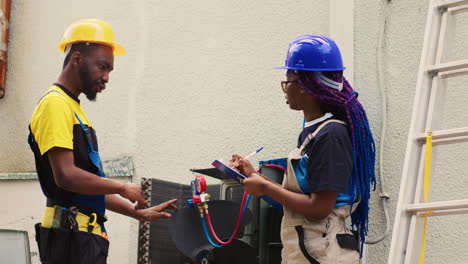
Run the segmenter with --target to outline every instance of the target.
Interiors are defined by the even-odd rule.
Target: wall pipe
[[[2,5],[2,10],[0,10],[0,24],[2,32],[2,36],[0,44],[0,98],[3,98],[5,95],[6,82],[7,62],[8,48],[9,36],[10,18],[10,14],[11,0],[4,0],[0,3],[5,5]]]

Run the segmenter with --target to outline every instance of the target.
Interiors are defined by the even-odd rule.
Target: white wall
[[[66,26],[73,21],[85,17],[99,17],[114,25],[117,40],[127,48],[128,54],[117,58],[108,89],[98,96],[97,103],[90,103],[83,97],[83,105],[98,132],[102,155],[109,159],[127,154],[134,155],[141,176],[169,178],[175,181],[187,181],[187,168],[208,166],[214,158],[227,158],[230,153],[247,153],[262,145],[266,147],[260,158],[284,156],[296,139],[294,135],[300,128],[302,120],[299,113],[289,112],[278,82],[284,79],[284,72],[272,68],[283,63],[289,41],[300,34],[328,32],[328,1],[284,1],[275,4],[255,3],[244,1],[228,3],[224,1],[170,1],[138,3],[134,1],[95,1],[68,2],[64,1],[24,1],[13,1],[12,9],[7,96],[0,103],[3,122],[10,127],[1,131],[3,137],[9,139],[2,149],[0,167],[7,172],[30,171],[34,169],[30,153],[25,141],[29,119],[36,102],[59,74],[63,58],[56,47]]]
[[[386,20],[382,50],[383,83],[387,100],[387,130],[385,136],[383,173],[386,190],[390,196],[390,223],[392,227],[397,202],[402,168],[411,117],[412,104],[414,99],[417,75],[422,49],[426,19],[430,0],[418,1],[384,1],[355,1],[355,43],[354,52],[355,87],[366,90],[366,94],[361,93],[359,97],[366,107],[378,142],[382,137],[379,132],[383,113],[381,108],[382,98],[379,89],[377,66],[377,44],[380,31]],[[466,172],[468,163],[466,163],[467,150],[466,143],[460,145],[434,146],[433,163],[429,201],[440,201],[458,199],[464,199],[468,197]],[[468,241],[466,215],[456,216],[431,217],[428,221],[425,263],[467,263],[468,255],[465,245]],[[466,83],[468,76],[453,78],[447,82],[448,91],[445,106],[437,110],[445,109],[440,127],[453,128],[467,126]],[[449,45],[445,61],[467,59],[468,55],[466,50],[468,14],[459,14],[450,28],[457,35]],[[380,203],[374,194],[370,222],[370,239],[380,237],[386,228]],[[386,263],[390,242],[390,236],[382,243],[369,247],[367,263]]]
[[[114,159],[125,155],[134,157],[137,177],[150,177],[184,183],[192,178],[189,168],[206,168],[215,158],[227,160],[232,153],[248,154],[259,146],[266,147],[255,160],[282,157],[294,146],[302,124],[301,113],[289,111],[278,83],[284,79],[284,72],[271,69],[283,63],[289,41],[298,35],[320,33],[334,35],[346,56],[351,56],[353,62],[345,61],[351,72],[346,72],[367,111],[378,145],[381,139],[380,128],[383,113],[381,108],[382,98],[377,76],[377,46],[379,33],[386,19],[382,51],[383,80],[387,102],[387,131],[385,135],[383,177],[390,200],[391,226],[397,201],[402,167],[406,145],[429,0],[395,1],[378,1],[368,0],[354,1],[354,10],[336,0],[296,1],[165,1],[43,1],[24,0],[12,2],[9,57],[6,98],[0,100],[1,129],[0,172],[25,172],[34,170],[33,158],[26,143],[27,127],[31,113],[37,101],[59,74],[63,58],[55,48],[67,24],[81,18],[100,18],[114,25],[117,40],[126,47],[128,54],[117,58],[108,89],[100,94],[96,103],[90,103],[83,97],[83,106],[97,130],[103,159]],[[43,198],[36,181],[1,181],[0,186],[0,201],[9,201],[7,206],[0,207],[0,227],[28,230],[32,235],[32,224],[38,221],[43,208]],[[468,257],[465,247],[468,228],[464,217],[429,218],[426,263],[465,263]],[[466,170],[466,148],[453,146],[436,148],[430,200],[462,199],[468,197]],[[113,237],[109,263],[136,263],[136,221],[110,215],[109,230]],[[449,127],[466,126],[466,76],[449,81],[449,92],[443,125]],[[460,15],[454,26],[459,37],[453,42],[447,59],[467,58],[467,15]],[[372,198],[369,240],[379,237],[386,228],[377,191]],[[386,263],[390,241],[388,237],[382,243],[369,247],[367,263]],[[347,21],[350,11],[354,20],[343,24],[352,28],[339,33],[340,18]],[[352,38],[353,43],[339,41]]]
[[[26,142],[28,122],[35,105],[44,92],[56,79],[60,71],[63,59],[56,47],[67,25],[76,20],[84,18],[99,18],[107,21],[114,27],[117,39],[127,50],[127,55],[115,58],[115,68],[108,87],[93,104],[82,97],[83,106],[98,133],[101,156],[105,160],[128,156],[134,156],[137,177],[149,177],[185,183],[193,178],[189,168],[207,168],[214,159],[228,159],[232,153],[246,154],[261,146],[265,147],[256,160],[283,157],[294,147],[302,124],[301,113],[288,110],[279,82],[285,79],[284,71],[272,69],[283,64],[288,43],[300,34],[329,34],[329,4],[327,0],[304,1],[206,1],[97,1],[21,0],[12,2],[9,55],[6,97],[0,100],[1,129],[0,172],[34,172],[34,160]],[[11,200],[9,207],[2,207],[0,227],[27,230],[32,239],[33,231],[32,224],[39,221],[45,203],[37,181],[1,181],[0,186],[0,200]],[[112,239],[110,251],[109,263],[136,263],[136,221],[110,214],[108,228]],[[21,200],[9,199],[20,193]],[[34,251],[35,243],[33,238],[31,244]]]

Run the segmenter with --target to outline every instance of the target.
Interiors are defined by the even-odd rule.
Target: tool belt
[[[97,223],[99,218],[95,212],[89,216],[81,213],[76,206],[71,206],[66,208],[48,201],[48,205],[53,205],[53,207],[46,207],[46,212],[41,223],[35,224],[36,236],[36,240],[38,244],[40,258],[42,263],[52,264],[59,263],[69,263],[74,264],[91,263],[102,264],[106,263],[108,253],[109,243],[104,232],[101,231],[101,226]]]
[[[102,237],[108,238],[103,225],[107,218],[100,215],[88,207],[79,205],[72,205],[68,202],[59,201],[48,198],[47,203],[41,224],[42,227],[49,228],[57,228],[76,229],[84,232],[88,232],[104,236]]]
[[[97,225],[98,223],[101,227],[107,220],[107,216],[102,216],[92,209],[86,206],[81,205],[77,204],[73,204],[69,202],[54,200],[56,199],[47,198],[46,206],[49,207],[59,206],[61,207],[68,208],[73,207],[73,206],[77,208],[79,213],[83,214],[89,217],[93,215],[94,217],[94,214],[97,218],[96,219]]]

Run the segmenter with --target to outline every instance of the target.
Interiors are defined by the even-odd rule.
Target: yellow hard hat
[[[124,55],[126,52],[124,48],[119,44],[114,42],[114,33],[112,27],[107,23],[101,20],[95,19],[86,19],[84,20],[80,20],[73,23],[67,28],[63,36],[62,41],[58,44],[58,48],[61,52],[65,52],[67,45],[79,42],[84,42],[97,43],[107,45],[112,47],[114,56]]]

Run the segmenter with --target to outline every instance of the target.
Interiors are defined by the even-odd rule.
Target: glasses
[[[298,80],[294,80],[292,81],[281,81],[281,86],[284,93],[286,93],[286,89],[288,84],[290,83],[294,83],[298,82]]]

